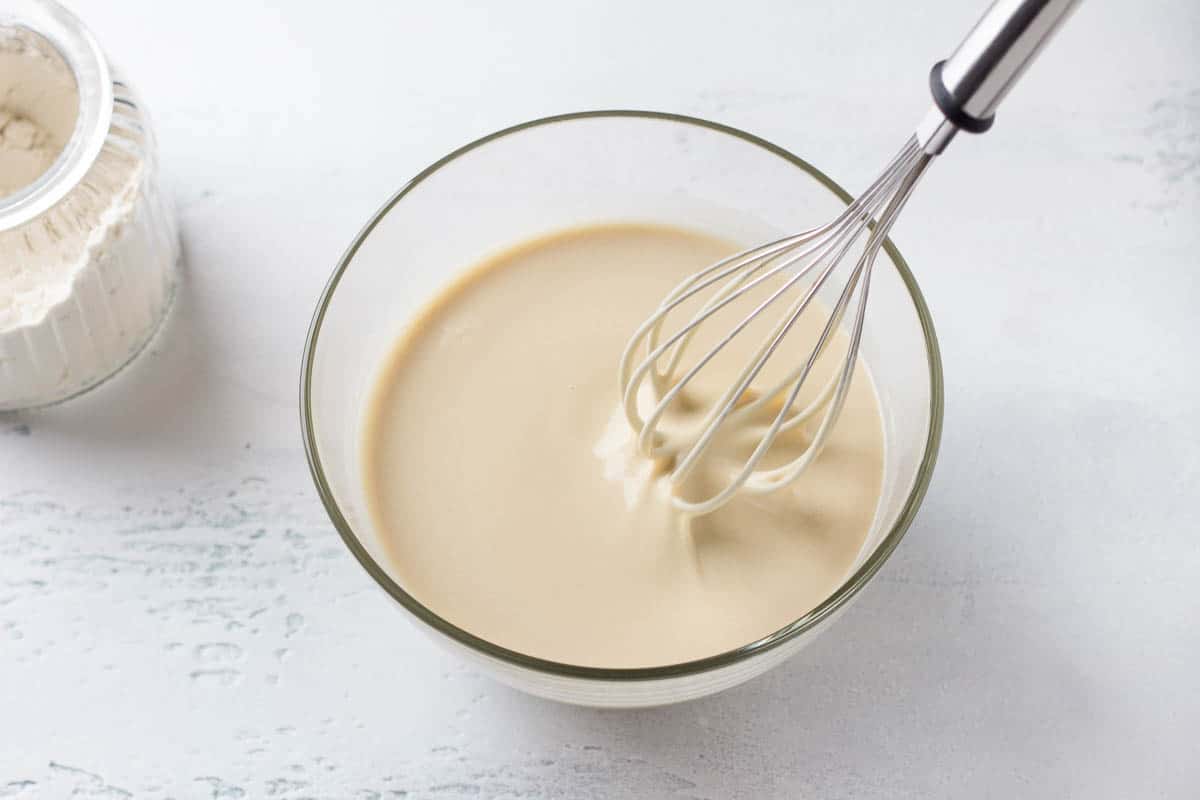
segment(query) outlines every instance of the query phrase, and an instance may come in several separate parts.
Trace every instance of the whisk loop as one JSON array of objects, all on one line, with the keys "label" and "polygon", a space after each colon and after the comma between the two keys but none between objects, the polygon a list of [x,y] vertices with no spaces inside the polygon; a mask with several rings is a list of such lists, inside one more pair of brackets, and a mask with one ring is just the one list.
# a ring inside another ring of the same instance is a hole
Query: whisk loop
[{"label": "whisk loop", "polygon": [[[750,426],[757,445],[722,490],[696,502],[675,494],[673,501],[681,510],[698,515],[712,511],[729,501],[737,491],[768,492],[790,483],[817,457],[843,405],[856,363],[873,262],[884,238],[930,158],[913,136],[874,183],[830,223],[731,256],[689,277],[671,292],[632,336],[621,358],[619,376],[624,412],[636,435],[639,450],[648,457],[674,459],[670,480],[677,485],[690,475],[722,429],[745,425],[786,391],[786,396],[768,427]],[[658,427],[664,415],[704,367],[746,328],[789,294],[796,295],[739,375],[702,416],[694,436],[676,442],[662,435]],[[867,242],[808,356],[782,379],[763,392],[751,393],[755,380],[854,245],[869,230]],[[748,312],[732,329],[684,370],[681,366],[699,326],[770,280],[783,282]],[[792,411],[814,365],[833,339],[857,289],[857,299],[848,347],[840,367],[806,407]],[[766,470],[758,467],[780,435],[821,414],[820,421],[806,449],[787,463]],[[711,294],[683,326],[663,337],[668,314],[712,289]],[[639,410],[639,397],[648,379],[654,406],[645,418]]]}]

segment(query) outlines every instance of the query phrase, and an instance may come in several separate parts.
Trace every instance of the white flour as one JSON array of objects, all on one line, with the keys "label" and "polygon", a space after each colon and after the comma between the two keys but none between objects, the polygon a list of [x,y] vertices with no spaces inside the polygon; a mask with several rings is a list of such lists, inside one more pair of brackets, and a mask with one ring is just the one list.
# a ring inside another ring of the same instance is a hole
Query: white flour
[{"label": "white flour", "polygon": [[62,148],[45,129],[29,119],[0,106],[0,196],[14,193],[28,185],[48,169]]},{"label": "white flour", "polygon": [[31,183],[47,169],[62,150],[71,134],[77,116],[78,92],[74,79],[62,58],[29,33],[20,29],[8,29],[0,33],[0,196],[13,193]]}]

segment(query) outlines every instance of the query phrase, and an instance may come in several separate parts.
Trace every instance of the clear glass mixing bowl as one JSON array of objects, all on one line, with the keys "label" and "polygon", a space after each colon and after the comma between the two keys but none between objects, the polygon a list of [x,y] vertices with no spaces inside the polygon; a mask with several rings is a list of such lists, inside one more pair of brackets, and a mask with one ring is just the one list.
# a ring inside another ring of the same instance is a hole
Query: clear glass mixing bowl
[{"label": "clear glass mixing bowl", "polygon": [[596,111],[544,118],[494,133],[456,150],[421,172],[382,207],[355,238],[322,293],[308,334],[301,376],[301,417],[307,456],[319,495],[346,545],[375,582],[432,637],[503,682],[546,698],[594,706],[650,706],[696,698],[736,685],[782,662],[814,639],[847,606],[891,554],[914,517],[930,479],[941,434],[943,392],[940,358],[930,315],[912,274],[890,241],[876,263],[862,353],[872,373],[883,409],[886,449],[883,492],[872,531],[849,576],[823,603],[764,639],[698,661],[641,669],[602,669],[552,662],[503,648],[456,626],[411,597],[390,569],[367,511],[360,476],[359,439],[366,397],[386,354],[417,312],[453,278],[486,255],[522,240],[564,227],[604,221],[644,221],[705,230],[748,246],[831,219],[851,197],[811,164],[768,142],[727,126],[679,115],[634,111]]}]

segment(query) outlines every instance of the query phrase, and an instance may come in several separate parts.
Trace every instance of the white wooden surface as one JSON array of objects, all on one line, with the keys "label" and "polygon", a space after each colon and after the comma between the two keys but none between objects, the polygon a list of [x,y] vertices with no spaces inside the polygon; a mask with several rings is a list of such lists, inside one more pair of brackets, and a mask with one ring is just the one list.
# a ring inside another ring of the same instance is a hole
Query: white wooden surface
[{"label": "white wooden surface", "polygon": [[95,394],[48,412],[0,417],[0,798],[260,798],[1193,797],[1200,782],[1200,411],[1200,4],[1087,2],[1002,110],[991,134],[959,140],[928,177],[894,234],[925,288],[943,343],[947,381],[946,430],[937,476],[921,515],[898,552],[842,623],[794,662],[742,688],[690,705],[633,713],[603,713],[548,704],[494,685],[435,649],[369,583],[328,526],[304,468],[295,405],[303,332],[321,284],[360,224],[408,177],[455,145],[521,119],[588,107],[646,107],[703,115],[752,130],[809,157],[852,188],[862,186],[914,125],[926,105],[925,73],[977,16],[981,2],[493,3],[155,3],[150,0],[79,0],[77,7],[150,102],[184,229],[187,269],[177,306],[147,358]]}]

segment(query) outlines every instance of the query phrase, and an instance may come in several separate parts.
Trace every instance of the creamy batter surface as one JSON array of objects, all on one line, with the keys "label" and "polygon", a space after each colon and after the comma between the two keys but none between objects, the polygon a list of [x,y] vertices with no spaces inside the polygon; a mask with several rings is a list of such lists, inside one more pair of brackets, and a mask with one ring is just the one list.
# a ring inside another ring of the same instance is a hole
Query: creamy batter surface
[{"label": "creamy batter surface", "polygon": [[[873,521],[882,482],[883,438],[876,395],[860,364],[842,414],[820,456],[793,486],[768,494],[741,495],[711,514],[689,518],[672,507],[664,467],[637,454],[618,400],[616,366],[626,340],[663,297],[686,276],[741,248],[698,233],[659,227],[620,224],[575,229],[519,246],[484,262],[444,292],[404,335],[383,367],[363,424],[362,465],[370,513],[387,550],[392,573],[416,599],[450,622],[498,645],[554,661],[601,667],[651,667],[707,657],[748,644],[792,622],[826,598],[846,578]],[[761,337],[735,339],[733,352],[697,376],[692,402],[718,396]],[[712,491],[746,451],[729,442],[701,464],[680,492]],[[825,317],[809,313],[771,364],[781,376],[808,352]],[[821,364],[800,400],[816,395],[833,363]],[[783,459],[806,442],[799,430],[770,455]]]}]

